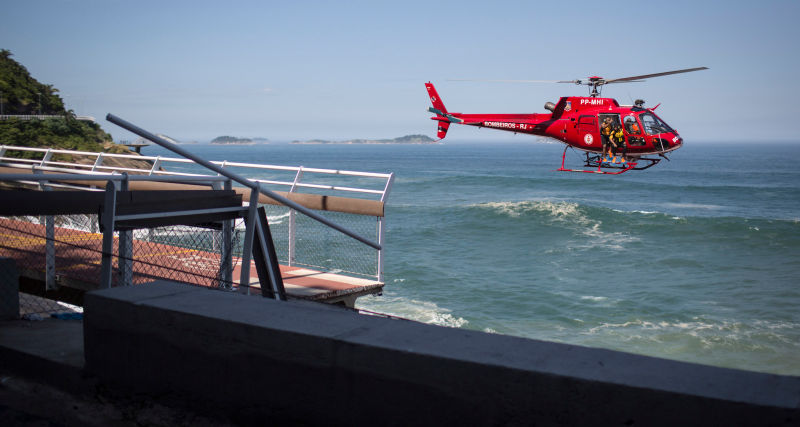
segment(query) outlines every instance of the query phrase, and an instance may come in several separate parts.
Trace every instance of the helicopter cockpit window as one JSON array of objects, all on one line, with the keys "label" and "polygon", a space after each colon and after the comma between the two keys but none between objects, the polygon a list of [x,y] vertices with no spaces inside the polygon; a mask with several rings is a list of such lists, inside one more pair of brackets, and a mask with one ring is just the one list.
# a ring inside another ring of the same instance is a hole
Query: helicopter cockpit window
[{"label": "helicopter cockpit window", "polygon": [[648,135],[652,135],[669,132],[673,132],[673,130],[664,122],[652,113],[647,112],[643,113],[639,116],[645,131]]},{"label": "helicopter cockpit window", "polygon": [[625,129],[629,134],[633,135],[637,135],[641,133],[640,128],[635,118],[631,115],[632,116],[627,116],[624,120]]}]

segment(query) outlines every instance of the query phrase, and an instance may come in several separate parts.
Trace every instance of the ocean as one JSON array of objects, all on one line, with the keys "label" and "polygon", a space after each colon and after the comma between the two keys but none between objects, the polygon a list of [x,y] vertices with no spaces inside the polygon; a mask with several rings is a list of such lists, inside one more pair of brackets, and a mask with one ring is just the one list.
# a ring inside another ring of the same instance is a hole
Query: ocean
[{"label": "ocean", "polygon": [[[800,144],[764,144],[688,143],[656,167],[616,176],[559,172],[563,145],[533,142],[458,143],[447,140],[439,145],[300,145],[276,144],[241,146],[185,145],[188,149],[208,159],[396,173],[396,179],[387,205],[386,286],[382,295],[359,298],[357,307],[432,324],[615,350],[704,364],[800,376],[800,173],[793,159],[800,156]],[[580,166],[580,153],[567,151],[568,165]],[[156,146],[144,149],[146,155],[169,155]]]}]

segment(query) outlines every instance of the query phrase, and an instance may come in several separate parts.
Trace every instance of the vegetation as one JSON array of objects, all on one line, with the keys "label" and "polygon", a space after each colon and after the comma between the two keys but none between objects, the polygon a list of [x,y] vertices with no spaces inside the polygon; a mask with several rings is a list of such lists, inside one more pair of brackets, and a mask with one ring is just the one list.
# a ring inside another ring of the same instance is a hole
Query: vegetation
[{"label": "vegetation", "polygon": [[54,114],[62,114],[65,109],[63,102],[57,94],[58,90],[51,85],[45,85],[32,78],[26,68],[12,59],[12,52],[2,49],[0,53],[0,92],[2,92],[3,114],[11,115]]},{"label": "vegetation", "polygon": [[76,120],[73,110],[66,110],[57,88],[39,82],[31,76],[26,68],[12,59],[10,51],[4,49],[0,51],[0,101],[4,115],[56,115],[62,117],[41,119],[26,119],[11,117],[0,119],[0,145],[8,145],[32,147],[55,148],[86,151],[129,152],[127,148],[111,144],[112,137],[96,123]]}]

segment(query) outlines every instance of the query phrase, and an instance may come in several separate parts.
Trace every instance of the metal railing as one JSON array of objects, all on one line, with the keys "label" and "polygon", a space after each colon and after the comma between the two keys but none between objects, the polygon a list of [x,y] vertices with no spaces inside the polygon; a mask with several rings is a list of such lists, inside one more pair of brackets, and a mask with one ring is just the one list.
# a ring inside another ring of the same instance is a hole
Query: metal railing
[{"label": "metal railing", "polygon": [[[298,223],[295,212],[301,213],[364,244],[377,250],[377,262],[375,276],[378,281],[383,282],[384,253],[382,249],[386,239],[386,223],[383,215],[377,215],[377,241],[373,241],[333,222],[303,206],[266,188],[284,189],[288,195],[304,190],[318,194],[334,195],[338,194],[357,195],[359,199],[375,200],[385,204],[395,178],[393,173],[376,173],[294,166],[265,165],[250,163],[223,161],[206,161],[159,137],[109,114],[110,121],[187,158],[101,153],[90,153],[77,151],[0,145],[0,165],[31,169],[39,171],[78,173],[84,175],[98,175],[114,171],[148,175],[155,181],[169,181],[170,176],[182,180],[193,177],[200,181],[216,176],[190,171],[192,165],[199,164],[223,176],[236,181],[249,188],[251,198],[261,193],[288,207],[288,224],[287,265],[296,265]],[[122,167],[103,164],[108,159],[121,159],[144,160],[152,163],[146,168]],[[286,177],[271,177],[267,179],[247,178],[230,170],[240,170],[250,174],[259,173],[282,174]],[[358,186],[319,181],[319,177],[355,180]],[[36,153],[40,158],[27,159],[9,156],[14,152],[23,153]],[[50,187],[77,188],[68,184],[49,183]],[[58,154],[70,159],[53,160]],[[307,263],[304,265],[320,266]],[[182,171],[174,170],[183,167]]]},{"label": "metal railing", "polygon": [[[197,163],[191,159],[156,156],[147,156],[93,152],[0,145],[0,161],[22,163],[44,167],[65,167],[84,172],[109,172],[113,171],[170,176],[208,176],[204,174],[164,170],[164,167],[171,165],[191,165]],[[289,172],[294,174],[292,181],[249,178],[249,180],[263,184],[287,187],[292,192],[302,188],[371,195],[385,202],[389,194],[393,181],[393,173],[375,173],[332,169],[312,168],[301,166],[285,166],[225,161],[206,162],[222,169],[240,168],[254,172],[260,171]],[[306,174],[332,175],[361,178],[371,178],[383,184],[375,188],[360,188],[348,186],[319,184],[302,182]],[[104,165],[104,160],[119,159],[142,160],[152,162],[152,166],[148,168],[128,168]],[[91,164],[72,161],[53,161],[53,155],[61,154],[91,159]],[[42,153],[42,159],[29,159],[6,156],[9,151],[33,153]]]}]

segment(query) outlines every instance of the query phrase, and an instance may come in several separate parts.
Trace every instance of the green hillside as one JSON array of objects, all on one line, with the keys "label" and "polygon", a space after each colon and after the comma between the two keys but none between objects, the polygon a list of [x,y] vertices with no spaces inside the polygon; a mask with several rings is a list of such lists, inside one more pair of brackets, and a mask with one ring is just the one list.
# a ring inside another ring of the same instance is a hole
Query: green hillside
[{"label": "green hillside", "polygon": [[[41,83],[31,76],[27,69],[13,59],[10,51],[4,49],[0,51],[0,101],[3,115],[0,119],[0,145],[8,145],[34,147],[44,147],[86,151],[100,151],[124,153],[130,152],[127,148],[113,144],[111,136],[96,123],[76,120],[73,111],[66,109],[57,89],[53,85]],[[36,119],[26,120],[13,115],[56,115],[61,117],[56,118]]]}]

